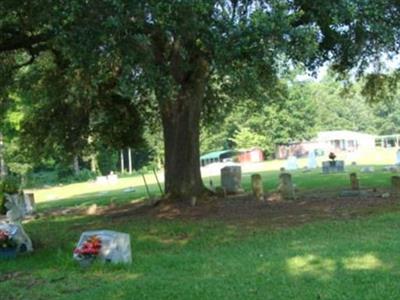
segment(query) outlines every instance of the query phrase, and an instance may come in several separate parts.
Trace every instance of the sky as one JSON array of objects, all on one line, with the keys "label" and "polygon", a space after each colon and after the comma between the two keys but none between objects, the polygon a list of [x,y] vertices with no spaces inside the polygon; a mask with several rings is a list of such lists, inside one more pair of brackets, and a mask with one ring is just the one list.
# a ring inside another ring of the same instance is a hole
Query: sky
[{"label": "sky", "polygon": [[[296,76],[296,80],[299,81],[316,81],[318,82],[322,80],[326,75],[328,71],[330,63],[328,62],[318,69],[317,74],[316,76],[312,76],[310,72],[299,75]],[[400,69],[400,54],[397,55],[392,58],[389,58],[386,54],[384,55],[383,55],[381,60],[383,64],[382,70],[389,73],[397,69]],[[374,66],[372,65],[366,69],[366,73],[370,73],[374,71]]]}]

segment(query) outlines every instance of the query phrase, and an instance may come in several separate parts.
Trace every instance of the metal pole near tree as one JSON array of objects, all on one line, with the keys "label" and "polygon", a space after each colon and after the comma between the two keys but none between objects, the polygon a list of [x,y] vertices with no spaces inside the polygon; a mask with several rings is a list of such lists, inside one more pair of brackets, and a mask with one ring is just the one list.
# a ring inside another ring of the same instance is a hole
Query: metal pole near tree
[{"label": "metal pole near tree", "polygon": [[141,174],[145,185],[146,191],[149,199],[150,197],[151,199],[151,196],[147,182],[143,173]]},{"label": "metal pole near tree", "polygon": [[157,183],[161,194],[162,196],[164,192],[163,191],[159,181],[158,178],[157,174],[154,168],[153,167],[153,172]]}]

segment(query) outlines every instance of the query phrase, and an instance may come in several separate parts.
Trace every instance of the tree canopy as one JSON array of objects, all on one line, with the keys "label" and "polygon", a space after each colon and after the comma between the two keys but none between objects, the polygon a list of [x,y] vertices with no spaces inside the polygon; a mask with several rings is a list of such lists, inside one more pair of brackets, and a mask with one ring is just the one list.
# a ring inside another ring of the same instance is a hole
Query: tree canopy
[{"label": "tree canopy", "polygon": [[187,0],[165,1],[122,1],[100,0],[95,2],[72,0],[67,2],[59,0],[16,1],[7,0],[0,2],[0,45],[2,106],[10,94],[17,93],[33,103],[22,130],[27,140],[34,144],[38,139],[47,147],[66,147],[71,154],[81,151],[95,135],[106,144],[131,145],[139,143],[144,124],[160,117],[164,134],[166,191],[171,197],[182,199],[202,194],[204,190],[199,169],[199,140],[201,119],[210,122],[217,116],[235,108],[238,102],[250,100],[266,104],[271,103],[279,86],[279,77],[291,66],[302,64],[312,70],[329,60],[337,71],[343,72],[354,67],[361,72],[373,61],[379,60],[381,53],[395,54],[399,51],[400,6],[396,0],[341,0],[337,1],[279,0],[265,1],[261,0],[201,1]]}]

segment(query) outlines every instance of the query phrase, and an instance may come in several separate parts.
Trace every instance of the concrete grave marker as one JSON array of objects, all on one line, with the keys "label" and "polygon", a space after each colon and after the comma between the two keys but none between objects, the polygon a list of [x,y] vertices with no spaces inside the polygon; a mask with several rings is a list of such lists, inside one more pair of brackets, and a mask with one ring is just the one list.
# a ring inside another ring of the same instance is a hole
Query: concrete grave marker
[{"label": "concrete grave marker", "polygon": [[278,189],[281,194],[282,198],[285,200],[293,200],[296,198],[295,195],[295,190],[294,186],[292,182],[292,177],[290,173],[281,173],[279,176],[280,184]]},{"label": "concrete grave marker", "polygon": [[313,150],[309,152],[308,157],[308,166],[307,164],[308,169],[313,169],[317,168],[317,162],[315,152],[314,150]]},{"label": "concrete grave marker", "polygon": [[356,173],[352,173],[351,172],[350,177],[351,190],[357,190],[358,192],[359,188],[359,181],[357,177],[357,174]]},{"label": "concrete grave marker", "polygon": [[227,166],[221,169],[221,185],[223,189],[225,189],[226,193],[238,193],[243,191],[241,187],[241,167],[239,166]]},{"label": "concrete grave marker", "polygon": [[288,157],[285,168],[287,169],[285,170],[297,170],[298,168],[297,157],[293,155],[292,155]]},{"label": "concrete grave marker", "polygon": [[393,193],[393,194],[400,195],[400,176],[392,176],[391,179],[391,185]]},{"label": "concrete grave marker", "polygon": [[260,174],[255,174],[251,175],[251,182],[253,194],[255,196],[256,200],[264,200],[264,194],[262,178]]},{"label": "concrete grave marker", "polygon": [[[89,231],[83,232],[78,243],[77,248],[81,247],[89,238],[95,236],[100,238],[102,245],[98,257],[101,261],[105,262],[118,263],[131,263],[132,261],[130,238],[129,234],[114,231],[106,230],[99,230],[95,231]],[[74,259],[79,260],[79,256],[74,253]]]}]

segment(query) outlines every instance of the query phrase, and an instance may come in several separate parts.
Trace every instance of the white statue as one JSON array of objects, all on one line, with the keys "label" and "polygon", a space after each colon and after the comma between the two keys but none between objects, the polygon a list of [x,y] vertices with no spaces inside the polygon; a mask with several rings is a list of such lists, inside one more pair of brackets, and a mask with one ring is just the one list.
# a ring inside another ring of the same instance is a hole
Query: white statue
[{"label": "white statue", "polygon": [[308,159],[308,167],[309,169],[313,169],[317,168],[317,162],[315,152],[314,150],[310,151],[309,150]]},{"label": "white statue", "polygon": [[6,203],[5,204],[7,211],[7,223],[0,223],[0,230],[3,230],[9,233],[13,239],[17,244],[17,251],[21,253],[25,252],[29,252],[33,251],[32,243],[31,240],[24,230],[21,223],[26,213],[25,207],[23,201],[25,200],[18,194],[9,195],[11,194],[5,194]]}]

